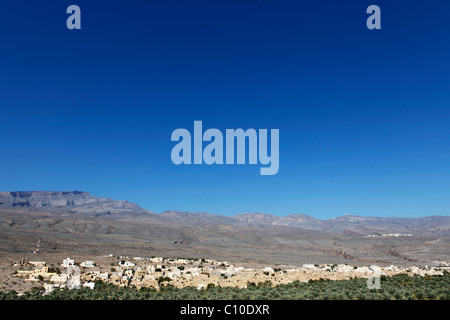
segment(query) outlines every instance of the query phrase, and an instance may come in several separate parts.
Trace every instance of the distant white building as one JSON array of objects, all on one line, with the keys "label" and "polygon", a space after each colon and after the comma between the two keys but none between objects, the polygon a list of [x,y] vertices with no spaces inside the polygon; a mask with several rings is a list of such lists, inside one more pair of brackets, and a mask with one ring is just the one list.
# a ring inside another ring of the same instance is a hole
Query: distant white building
[{"label": "distant white building", "polygon": [[177,262],[179,264],[187,264],[190,262],[188,260],[184,259],[177,259],[176,263]]},{"label": "distant white building", "polygon": [[270,267],[264,267],[266,268],[262,269],[263,272],[267,272],[272,273],[274,272],[274,269]]},{"label": "distant white building", "polygon": [[73,259],[67,258],[68,259],[64,259],[62,265],[60,266],[65,267],[67,267],[65,268],[71,267],[75,265],[75,261]]},{"label": "distant white building", "polygon": [[85,283],[84,282],[83,287],[91,288],[89,289],[93,290],[95,286],[95,283],[93,282],[87,282],[89,283]]},{"label": "distant white building", "polygon": [[123,267],[134,267],[135,265],[134,263],[127,261],[123,262],[124,263],[120,262],[119,261],[119,265]]},{"label": "distant white building", "polygon": [[92,261],[86,261],[81,263],[81,267],[95,267],[95,263]]}]

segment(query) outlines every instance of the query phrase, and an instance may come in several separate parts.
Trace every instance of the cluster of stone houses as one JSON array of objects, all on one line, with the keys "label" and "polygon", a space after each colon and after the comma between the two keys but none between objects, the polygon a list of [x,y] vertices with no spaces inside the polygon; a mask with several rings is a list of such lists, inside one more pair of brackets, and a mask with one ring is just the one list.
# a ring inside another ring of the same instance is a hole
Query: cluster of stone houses
[{"label": "cluster of stone houses", "polygon": [[[74,259],[66,258],[68,259],[64,259],[60,267],[68,269],[61,273],[59,268],[52,268],[47,266],[47,262],[41,261],[31,261],[27,262],[23,259],[19,262],[13,265],[17,267],[28,267],[27,270],[16,270],[14,276],[23,278],[27,281],[44,281],[45,292],[48,293],[57,288],[60,289],[67,288],[72,289],[84,286],[93,289],[95,285],[94,281],[91,283],[82,281],[82,275],[75,263]],[[81,267],[90,268],[96,265],[91,261],[86,261],[81,263]]]},{"label": "cluster of stone houses", "polygon": [[[66,269],[61,271],[55,268],[49,268],[46,262],[38,261],[30,261],[27,265],[29,270],[17,270],[15,276],[24,277],[29,281],[43,281],[46,294],[56,289],[67,288],[71,289],[83,287],[94,289],[96,281],[100,281],[124,287],[149,287],[158,288],[162,285],[172,285],[178,287],[192,286],[201,289],[210,285],[221,286],[245,287],[250,283],[256,283],[270,281],[273,285],[289,283],[297,280],[302,281],[323,279],[338,280],[349,279],[353,277],[369,277],[375,274],[382,275],[392,275],[402,273],[425,275],[442,274],[442,270],[438,268],[420,268],[416,267],[404,268],[393,266],[386,267],[370,266],[351,266],[346,264],[332,265],[318,265],[306,264],[301,267],[289,267],[277,268],[267,267],[259,269],[236,267],[225,262],[210,260],[187,259],[149,258],[134,257],[132,263],[128,257],[118,257],[119,261],[112,256],[108,256],[111,260],[109,272],[105,266],[98,267],[93,261],[84,261],[80,263],[81,268],[78,267],[74,259],[64,259],[60,267]],[[24,266],[23,262],[15,266]]]}]

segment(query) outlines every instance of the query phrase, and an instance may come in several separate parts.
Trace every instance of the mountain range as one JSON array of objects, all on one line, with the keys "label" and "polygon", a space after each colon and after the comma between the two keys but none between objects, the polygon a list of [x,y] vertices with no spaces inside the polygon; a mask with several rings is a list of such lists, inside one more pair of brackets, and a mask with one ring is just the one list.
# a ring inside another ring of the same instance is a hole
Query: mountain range
[{"label": "mountain range", "polygon": [[199,226],[212,225],[243,225],[280,226],[298,228],[309,230],[336,232],[358,235],[380,235],[390,233],[394,233],[422,235],[450,235],[450,216],[432,216],[416,218],[384,217],[368,217],[352,215],[347,215],[325,220],[317,219],[312,216],[303,214],[291,214],[283,217],[264,213],[248,213],[238,214],[230,217],[221,215],[199,212],[167,211],[157,214],[142,208],[136,204],[131,202],[91,196],[89,192],[75,191],[62,192],[58,191],[34,191],[22,192],[0,192],[0,208],[30,208],[53,212],[62,212],[90,216],[133,217],[152,215],[159,220]]},{"label": "mountain range", "polygon": [[[283,217],[262,213],[246,213],[229,216],[198,212],[166,211],[161,213],[155,213],[130,202],[92,196],[88,192],[76,191],[18,191],[14,192],[0,192],[0,251],[11,253],[24,252],[26,239],[43,238],[49,251],[64,252],[81,248],[90,252],[109,250],[140,253],[149,251],[167,255],[196,256],[242,261],[281,263],[307,263],[325,261],[339,262],[346,261],[389,263],[421,262],[427,263],[448,258],[450,238],[450,216],[432,216],[416,218],[345,216],[323,220],[302,214],[291,214]],[[400,234],[400,237],[390,237],[385,234]]]}]

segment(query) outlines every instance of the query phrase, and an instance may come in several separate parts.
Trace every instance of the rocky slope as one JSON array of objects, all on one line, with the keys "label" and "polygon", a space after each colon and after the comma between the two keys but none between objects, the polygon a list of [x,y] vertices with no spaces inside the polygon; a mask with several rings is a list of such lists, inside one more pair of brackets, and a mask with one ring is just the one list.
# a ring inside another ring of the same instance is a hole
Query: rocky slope
[{"label": "rocky slope", "polygon": [[105,215],[122,215],[131,214],[135,215],[142,214],[153,214],[150,211],[143,209],[136,204],[125,201],[120,201],[104,198],[91,196],[89,192],[75,191],[62,192],[60,191],[20,191],[16,192],[0,192],[0,208],[31,208],[53,212],[61,212],[94,216]]},{"label": "rocky slope", "polygon": [[167,211],[155,216],[166,221],[170,221],[184,224],[201,226],[206,225],[240,225],[284,227],[297,228],[308,230],[326,232],[341,233],[351,235],[366,236],[370,235],[381,236],[384,234],[410,234],[414,236],[420,235],[439,236],[450,235],[450,217],[446,216],[434,216],[415,218],[381,217],[367,217],[352,215],[348,215],[330,219],[323,220],[315,218],[309,215],[299,214],[292,214],[283,217],[269,214],[259,213],[246,213],[228,217],[206,213],[199,213],[172,211]]},{"label": "rocky slope", "polygon": [[446,216],[434,216],[415,218],[381,217],[367,217],[352,215],[347,215],[335,218],[324,220],[317,219],[309,215],[297,214],[293,214],[283,217],[258,213],[247,213],[233,216],[233,218],[238,220],[243,223],[261,225],[284,226],[329,232],[336,232],[357,235],[379,235],[393,233],[420,235],[450,235],[450,217]]}]

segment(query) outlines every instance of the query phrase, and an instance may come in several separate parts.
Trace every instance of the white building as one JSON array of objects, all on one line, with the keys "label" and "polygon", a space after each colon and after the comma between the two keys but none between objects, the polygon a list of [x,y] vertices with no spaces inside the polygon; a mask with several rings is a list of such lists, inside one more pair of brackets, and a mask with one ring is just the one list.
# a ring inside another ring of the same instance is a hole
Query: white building
[{"label": "white building", "polygon": [[84,282],[83,287],[87,287],[91,289],[92,290],[94,289],[95,285],[95,283],[93,282],[87,282],[89,283],[85,283]]},{"label": "white building", "polygon": [[92,261],[86,261],[81,263],[81,267],[95,267],[95,263]]},{"label": "white building", "polygon": [[179,264],[189,264],[189,261],[185,259],[178,259],[176,262]]},{"label": "white building", "polygon": [[125,267],[134,267],[135,265],[134,263],[127,261],[123,262],[125,263],[119,262],[119,264],[120,266]]},{"label": "white building", "polygon": [[75,265],[75,261],[72,259],[68,258],[63,260],[63,264],[60,266],[65,267],[67,267],[65,268],[71,267]]}]

